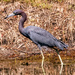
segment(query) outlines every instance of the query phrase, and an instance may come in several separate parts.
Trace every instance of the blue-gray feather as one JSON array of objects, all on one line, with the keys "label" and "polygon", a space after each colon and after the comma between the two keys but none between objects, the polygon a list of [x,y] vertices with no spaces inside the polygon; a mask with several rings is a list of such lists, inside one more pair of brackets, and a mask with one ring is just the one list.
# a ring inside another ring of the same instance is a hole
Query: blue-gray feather
[{"label": "blue-gray feather", "polygon": [[[41,46],[56,47],[57,47],[62,50],[64,49],[62,48],[67,48],[68,46],[66,44],[61,41],[57,39],[51,34],[47,31],[39,27],[33,26],[29,26],[26,28],[24,28],[23,33],[23,35],[27,37],[33,41],[34,43],[38,45],[39,44]],[[24,35],[24,33],[25,33],[25,34]]]}]

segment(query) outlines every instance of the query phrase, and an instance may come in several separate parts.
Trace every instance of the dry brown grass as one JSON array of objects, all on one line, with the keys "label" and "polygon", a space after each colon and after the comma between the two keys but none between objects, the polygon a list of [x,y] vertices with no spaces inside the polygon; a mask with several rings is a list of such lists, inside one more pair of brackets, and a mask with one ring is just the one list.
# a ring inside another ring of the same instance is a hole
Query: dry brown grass
[{"label": "dry brown grass", "polygon": [[52,7],[49,9],[40,7],[40,8],[36,6],[35,7],[31,5],[26,4],[26,3],[15,2],[13,3],[0,3],[0,8],[1,6],[0,13],[0,25],[1,23],[0,28],[0,45],[3,46],[1,45],[6,45],[12,48],[21,49],[19,48],[24,48],[23,51],[24,49],[30,51],[33,49],[36,49],[33,51],[36,52],[35,50],[38,50],[36,46],[37,45],[35,45],[28,39],[20,34],[18,29],[18,25],[20,18],[20,16],[19,16],[16,18],[12,17],[8,19],[4,19],[4,17],[8,14],[12,13],[12,11],[14,11],[16,9],[21,9],[26,12],[26,13],[28,17],[28,18],[24,25],[26,26],[24,27],[30,26],[28,25],[33,25],[38,26],[45,29],[55,36],[56,38],[61,40],[68,44],[70,47],[70,48],[75,46],[75,6],[74,4],[64,3],[52,3]]}]

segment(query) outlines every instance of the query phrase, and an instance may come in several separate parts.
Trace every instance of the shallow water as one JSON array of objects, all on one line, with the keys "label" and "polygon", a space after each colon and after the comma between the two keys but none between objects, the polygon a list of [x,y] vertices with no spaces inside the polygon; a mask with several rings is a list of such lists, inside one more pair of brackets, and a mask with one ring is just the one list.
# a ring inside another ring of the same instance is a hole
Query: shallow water
[{"label": "shallow water", "polygon": [[[24,60],[10,60],[6,61],[0,61],[0,75],[43,75],[42,69],[41,66],[41,62],[37,61],[39,62],[35,61],[35,62]],[[54,64],[51,62],[45,61],[44,63],[44,67],[46,75],[59,75],[60,68],[60,64]],[[66,63],[63,68],[62,75],[75,75],[75,63],[70,63],[66,65]]]}]

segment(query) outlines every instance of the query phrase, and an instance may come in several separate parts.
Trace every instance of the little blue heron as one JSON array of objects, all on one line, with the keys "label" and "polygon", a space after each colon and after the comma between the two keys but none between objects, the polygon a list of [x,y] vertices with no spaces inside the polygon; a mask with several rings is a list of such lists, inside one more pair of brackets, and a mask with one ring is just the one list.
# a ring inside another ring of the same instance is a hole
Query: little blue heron
[{"label": "little blue heron", "polygon": [[[61,41],[57,39],[47,31],[39,27],[35,26],[29,26],[25,28],[24,27],[24,23],[27,19],[27,17],[26,12],[25,14],[22,10],[18,9],[16,10],[11,14],[6,17],[5,18],[5,19],[12,16],[17,15],[21,15],[22,17],[20,20],[19,25],[19,29],[20,33],[34,42],[39,48],[41,52],[42,58],[42,65],[43,67],[44,57],[41,47],[42,49],[42,46],[52,47],[51,48],[57,47],[61,50],[63,50],[63,49],[68,47],[68,45],[67,45]],[[55,49],[57,53],[61,63],[61,67],[60,74],[61,75],[62,69],[63,67],[63,63],[61,58],[57,49]],[[42,66],[43,71],[44,73],[44,70]],[[45,75],[45,73],[43,74]]]}]

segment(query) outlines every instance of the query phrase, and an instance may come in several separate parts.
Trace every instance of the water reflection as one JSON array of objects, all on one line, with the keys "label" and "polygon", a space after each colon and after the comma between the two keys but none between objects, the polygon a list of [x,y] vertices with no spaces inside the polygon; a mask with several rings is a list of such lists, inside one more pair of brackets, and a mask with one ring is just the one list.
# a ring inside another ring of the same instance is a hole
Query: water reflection
[{"label": "water reflection", "polygon": [[[0,63],[0,75],[43,75],[41,66],[41,62],[36,62],[22,61],[15,61],[17,62],[13,61],[12,62],[10,61],[6,62],[8,61],[3,61],[1,62]],[[53,64],[50,62],[44,62],[44,67],[46,74],[47,75],[59,75],[59,73],[61,66],[60,64]],[[67,65],[64,65],[62,73],[62,75],[75,75],[75,64],[71,64]]]}]

